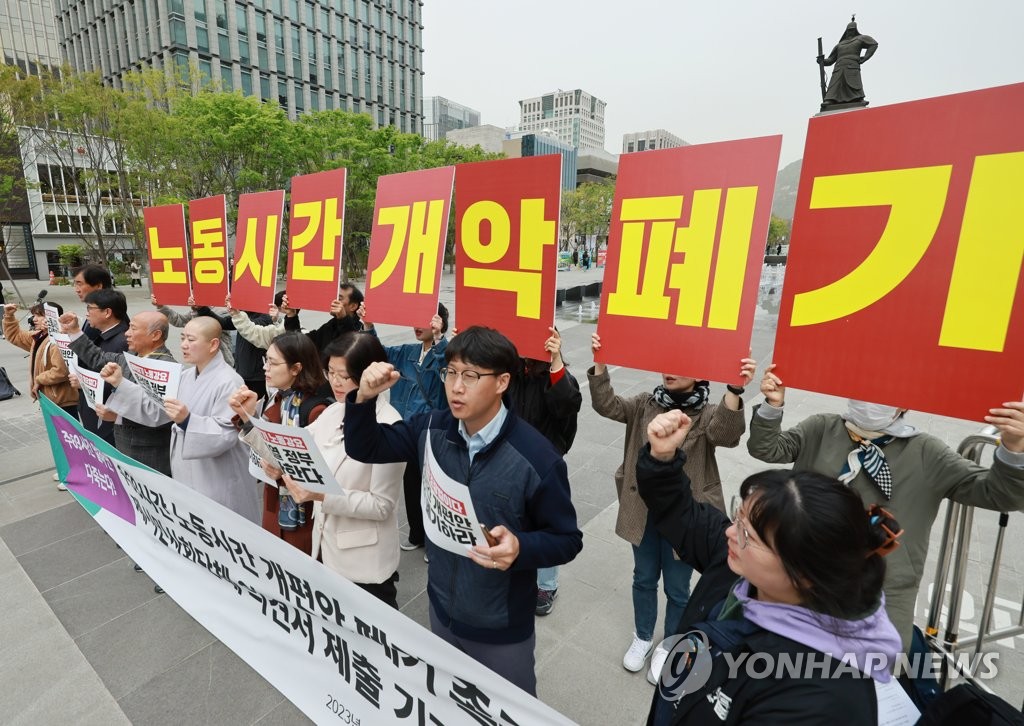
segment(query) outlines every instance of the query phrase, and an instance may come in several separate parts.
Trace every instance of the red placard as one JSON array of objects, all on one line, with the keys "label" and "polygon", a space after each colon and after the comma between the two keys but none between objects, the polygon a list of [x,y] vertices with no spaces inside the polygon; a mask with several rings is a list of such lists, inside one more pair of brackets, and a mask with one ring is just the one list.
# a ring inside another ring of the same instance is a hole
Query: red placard
[{"label": "red placard", "polygon": [[375,322],[417,326],[425,326],[436,313],[455,167],[442,167],[379,177],[378,181],[374,219],[370,243],[367,282],[365,294],[369,319]]},{"label": "red placard", "polygon": [[279,190],[267,192],[240,195],[236,233],[236,241],[231,292],[232,306],[237,309],[263,312],[272,304],[275,292],[285,191]]},{"label": "red placard", "polygon": [[748,355],[761,267],[781,144],[780,135],[625,155],[621,156],[612,214],[598,327],[603,346],[596,360],[666,373],[727,382],[737,382],[741,359]]},{"label": "red placard", "polygon": [[456,262],[457,266],[456,309],[459,329],[482,325],[498,329],[515,344],[521,356],[544,360],[551,358],[544,348],[554,316],[560,198],[561,154],[458,165],[456,172]]},{"label": "red placard", "polygon": [[196,306],[223,306],[229,289],[227,255],[226,201],[224,194],[190,201],[189,206],[190,238],[190,252],[192,275],[192,295]]},{"label": "red placard", "polygon": [[1015,85],[815,118],[809,124],[776,341],[777,372],[788,386],[969,419],[981,419],[990,407],[1021,399],[1024,388],[1024,308],[1020,295],[1024,249],[1024,83]]},{"label": "red placard", "polygon": [[190,294],[189,268],[183,204],[143,208],[143,213],[152,292],[160,305],[186,305]]},{"label": "red placard", "polygon": [[337,298],[341,275],[343,222],[345,199],[346,169],[339,169],[300,176],[292,177],[287,281],[286,286],[290,306],[294,308],[329,311],[331,302]]}]

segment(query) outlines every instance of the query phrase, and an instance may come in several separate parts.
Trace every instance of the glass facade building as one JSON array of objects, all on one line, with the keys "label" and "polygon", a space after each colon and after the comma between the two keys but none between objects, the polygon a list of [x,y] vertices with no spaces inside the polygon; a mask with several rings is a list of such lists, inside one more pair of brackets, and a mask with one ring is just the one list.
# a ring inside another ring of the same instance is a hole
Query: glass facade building
[{"label": "glass facade building", "polygon": [[479,126],[481,122],[481,112],[439,96],[425,98],[423,102],[423,136],[427,139],[433,141],[444,139],[449,131]]},{"label": "glass facade building", "polygon": [[144,67],[198,69],[206,81],[278,104],[292,117],[307,111],[338,109],[370,114],[378,126],[392,125],[405,132],[422,132],[422,0],[132,0],[53,0],[60,40],[65,57],[78,71],[100,70],[105,81],[117,86],[123,73]]}]

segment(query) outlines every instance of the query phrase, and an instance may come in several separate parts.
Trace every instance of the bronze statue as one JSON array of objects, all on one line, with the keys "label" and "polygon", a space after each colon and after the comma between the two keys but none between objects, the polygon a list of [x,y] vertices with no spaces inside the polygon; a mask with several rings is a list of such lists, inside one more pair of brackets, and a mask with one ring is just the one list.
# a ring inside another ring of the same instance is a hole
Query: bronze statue
[{"label": "bronze statue", "polygon": [[[861,77],[860,66],[873,56],[879,44],[869,36],[860,34],[853,16],[844,33],[827,58],[822,53],[821,39],[818,40],[819,48],[818,62],[822,81],[823,101],[820,108],[824,111],[869,105],[865,98]],[[826,90],[824,82],[824,67],[835,65]]]}]

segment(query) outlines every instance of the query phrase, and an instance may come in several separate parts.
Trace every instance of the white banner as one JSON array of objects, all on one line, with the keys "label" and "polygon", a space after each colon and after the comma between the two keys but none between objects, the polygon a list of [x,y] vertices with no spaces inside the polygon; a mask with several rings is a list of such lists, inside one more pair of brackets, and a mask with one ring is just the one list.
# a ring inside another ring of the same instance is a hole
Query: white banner
[{"label": "white banner", "polygon": [[[261,437],[266,449],[280,468],[302,487],[310,491],[331,494],[342,494],[341,489],[315,442],[312,434],[302,428],[273,423],[253,416],[250,421]],[[261,457],[266,458],[263,451],[256,451]],[[267,478],[264,473],[263,481]]]},{"label": "white banner", "polygon": [[421,506],[425,533],[432,543],[453,553],[469,558],[469,549],[484,537],[467,487],[451,478],[446,474],[434,457],[428,434],[426,441],[421,491]]},{"label": "white banner", "polygon": [[174,361],[165,361],[139,357],[126,352],[124,354],[134,381],[149,395],[161,404],[166,398],[177,399],[183,365]]},{"label": "white banner", "polygon": [[104,382],[98,373],[78,367],[77,360],[72,363],[73,368],[69,366],[69,371],[77,376],[80,385],[80,389],[84,392],[88,405],[95,410],[97,405],[103,403],[104,397]]},{"label": "white banner", "polygon": [[44,414],[58,468],[72,493],[123,550],[183,608],[317,723],[375,726],[379,724],[566,724],[570,721],[380,601],[295,548],[179,482],[138,465],[90,433],[44,398]]}]

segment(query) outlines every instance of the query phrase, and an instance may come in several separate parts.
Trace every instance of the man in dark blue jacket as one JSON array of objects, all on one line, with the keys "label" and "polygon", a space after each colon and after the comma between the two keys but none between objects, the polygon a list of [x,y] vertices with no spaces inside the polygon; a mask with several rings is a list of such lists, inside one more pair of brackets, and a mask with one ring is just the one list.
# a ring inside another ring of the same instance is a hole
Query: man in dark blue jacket
[{"label": "man in dark blue jacket", "polygon": [[473,507],[496,544],[477,543],[463,556],[429,542],[428,590],[431,631],[527,692],[536,695],[534,618],[537,569],[569,563],[583,547],[570,494],[565,462],[552,444],[502,402],[513,372],[520,364],[514,344],[495,330],[473,326],[455,337],[445,351],[446,366],[442,371],[449,408],[413,415],[409,420],[390,425],[376,423],[375,398],[396,383],[400,375],[390,363],[372,363],[363,373],[358,390],[348,395],[344,425],[347,455],[369,464],[416,460],[427,471],[436,467],[449,478],[468,487]]}]

